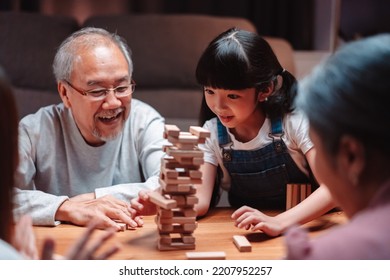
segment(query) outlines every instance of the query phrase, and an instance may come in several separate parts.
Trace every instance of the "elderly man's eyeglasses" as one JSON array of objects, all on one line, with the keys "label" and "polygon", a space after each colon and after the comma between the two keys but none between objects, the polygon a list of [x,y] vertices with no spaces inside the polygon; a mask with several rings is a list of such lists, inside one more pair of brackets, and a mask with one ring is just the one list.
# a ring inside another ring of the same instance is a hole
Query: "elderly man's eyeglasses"
[{"label": "elderly man's eyeglasses", "polygon": [[125,85],[121,85],[114,88],[99,88],[93,89],[86,91],[78,89],[72,85],[69,81],[65,80],[66,83],[73,89],[77,92],[84,96],[86,96],[96,101],[105,99],[107,95],[108,95],[110,91],[113,91],[116,97],[119,98],[126,97],[130,95],[134,92],[136,83],[132,80],[130,84]]}]

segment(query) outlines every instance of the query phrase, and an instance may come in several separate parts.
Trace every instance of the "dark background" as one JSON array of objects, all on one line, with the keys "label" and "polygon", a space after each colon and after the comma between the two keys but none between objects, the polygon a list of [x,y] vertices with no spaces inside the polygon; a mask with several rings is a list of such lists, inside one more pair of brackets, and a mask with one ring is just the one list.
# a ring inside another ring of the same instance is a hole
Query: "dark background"
[{"label": "dark background", "polygon": [[[126,7],[119,12],[124,13],[188,13],[243,17],[252,21],[261,35],[286,38],[296,50],[312,50],[314,46],[315,16],[316,0],[124,0],[119,2]],[[385,32],[390,32],[390,1],[386,0],[339,0],[340,4],[337,35],[344,41],[348,41],[374,34]],[[0,0],[0,10],[13,10],[29,12],[42,12],[42,4],[49,1],[37,0]],[[59,11],[63,11],[64,6],[87,1],[53,0]],[[98,5],[102,6],[115,5],[119,1],[90,0],[90,5]]]}]

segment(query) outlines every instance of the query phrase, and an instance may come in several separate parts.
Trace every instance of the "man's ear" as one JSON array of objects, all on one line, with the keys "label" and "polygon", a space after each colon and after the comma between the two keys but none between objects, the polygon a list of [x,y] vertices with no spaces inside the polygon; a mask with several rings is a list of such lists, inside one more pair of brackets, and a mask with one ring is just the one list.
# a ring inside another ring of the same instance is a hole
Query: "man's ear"
[{"label": "man's ear", "polygon": [[64,103],[65,107],[69,109],[70,107],[71,109],[71,103],[68,97],[69,92],[68,92],[67,88],[63,82],[61,80],[57,85],[58,91],[63,103]]},{"label": "man's ear", "polygon": [[258,96],[258,100],[259,102],[263,102],[267,100],[267,99],[274,91],[274,83],[269,83],[269,84],[266,88],[259,92]]},{"label": "man's ear", "polygon": [[366,161],[365,150],[363,144],[355,138],[349,135],[345,135],[341,137],[339,146],[338,157],[341,170],[344,170],[347,177],[350,182],[355,186],[359,183],[359,179],[365,167]]}]

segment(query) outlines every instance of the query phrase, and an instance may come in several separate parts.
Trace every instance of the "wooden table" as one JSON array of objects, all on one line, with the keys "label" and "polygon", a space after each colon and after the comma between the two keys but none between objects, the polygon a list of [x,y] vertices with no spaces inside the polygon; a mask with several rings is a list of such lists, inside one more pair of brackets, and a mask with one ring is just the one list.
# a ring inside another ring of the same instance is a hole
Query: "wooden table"
[{"label": "wooden table", "polygon": [[[236,228],[230,216],[234,209],[226,208],[217,208],[211,211],[207,216],[198,221],[198,227],[194,233],[196,240],[196,250],[190,250],[194,252],[207,251],[224,251],[226,254],[226,259],[265,259],[269,260],[282,258],[285,252],[284,241],[283,237],[272,238],[260,232],[254,232]],[[122,249],[111,258],[123,260],[134,259],[152,260],[161,259],[186,259],[185,250],[165,251],[160,251],[156,248],[158,235],[157,231],[157,227],[154,221],[154,216],[144,217],[145,225],[141,228],[119,232],[116,235],[109,243],[113,243],[118,242],[122,244]],[[63,255],[74,241],[80,236],[85,229],[84,228],[66,224],[62,224],[56,227],[34,227],[38,248],[41,248],[42,242],[44,238],[50,236],[56,240],[56,254]],[[336,224],[340,224],[345,222],[346,218],[343,212],[334,211],[304,225],[310,229],[310,235],[314,236],[322,233],[330,227]],[[239,252],[233,243],[232,238],[233,235],[245,235],[252,244],[252,252]],[[276,211],[263,211],[271,215],[277,215]],[[101,231],[97,231],[96,234],[101,234]]]}]

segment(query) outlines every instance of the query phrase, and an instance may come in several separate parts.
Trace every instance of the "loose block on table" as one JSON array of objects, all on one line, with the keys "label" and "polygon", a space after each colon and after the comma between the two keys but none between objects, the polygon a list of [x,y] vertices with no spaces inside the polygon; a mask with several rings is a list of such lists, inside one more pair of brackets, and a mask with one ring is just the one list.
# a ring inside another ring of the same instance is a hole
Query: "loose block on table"
[{"label": "loose block on table", "polygon": [[222,260],[226,259],[226,253],[222,251],[211,251],[209,252],[186,252],[186,255],[187,259],[194,260]]},{"label": "loose block on table", "polygon": [[233,241],[236,246],[240,252],[250,252],[252,251],[252,247],[250,243],[245,236],[239,235],[234,235],[233,237]]}]

